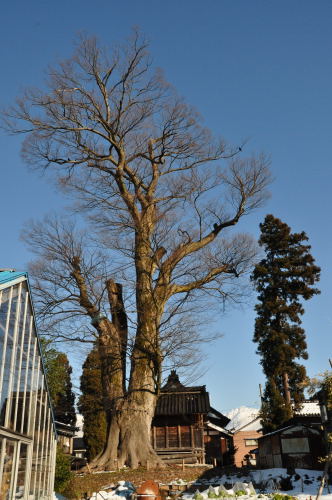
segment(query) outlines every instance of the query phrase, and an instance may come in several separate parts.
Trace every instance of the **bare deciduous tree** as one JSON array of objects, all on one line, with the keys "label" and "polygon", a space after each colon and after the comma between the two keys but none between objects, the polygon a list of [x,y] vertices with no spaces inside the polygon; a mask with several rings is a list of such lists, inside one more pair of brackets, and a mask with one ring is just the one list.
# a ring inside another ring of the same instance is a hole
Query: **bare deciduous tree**
[{"label": "bare deciduous tree", "polygon": [[[241,217],[260,205],[266,196],[266,187],[269,181],[268,161],[264,156],[242,159],[241,147],[231,148],[223,141],[215,141],[208,130],[202,126],[199,115],[179,97],[159,72],[152,72],[145,42],[136,33],[125,47],[114,50],[111,60],[94,39],[83,40],[72,58],[49,71],[48,91],[28,90],[6,114],[6,124],[12,132],[26,134],[23,149],[24,158],[33,165],[54,171],[62,187],[75,195],[77,202],[76,208],[90,220],[90,229],[81,233],[55,219],[32,225],[25,237],[40,257],[33,267],[39,314],[49,328],[64,322],[59,334],[83,341],[82,330],[88,336],[94,332],[102,362],[103,384],[106,408],[110,416],[108,441],[102,454],[95,460],[94,465],[108,467],[114,459],[133,467],[160,462],[150,444],[149,433],[160,383],[162,366],[167,357],[177,358],[180,348],[188,348],[187,353],[202,336],[192,333],[191,345],[189,336],[197,308],[203,308],[204,297],[225,300],[228,296],[235,297],[240,276],[251,266],[257,248],[249,236],[238,234],[232,237],[227,229],[237,224]],[[128,287],[125,310],[120,281]],[[83,330],[78,318],[90,318],[91,324]],[[130,372],[126,384],[126,363],[130,351]]]}]

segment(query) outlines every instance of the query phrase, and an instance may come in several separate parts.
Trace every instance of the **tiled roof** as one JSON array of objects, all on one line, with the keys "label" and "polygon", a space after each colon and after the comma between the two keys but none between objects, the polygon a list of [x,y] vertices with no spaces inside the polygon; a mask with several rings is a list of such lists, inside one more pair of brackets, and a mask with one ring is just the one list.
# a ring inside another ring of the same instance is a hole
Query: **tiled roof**
[{"label": "tiled roof", "polygon": [[166,415],[186,415],[204,413],[208,413],[210,409],[209,395],[204,386],[197,386],[187,387],[181,384],[178,376],[175,370],[172,370],[165,385],[161,389],[161,394],[159,395],[155,412],[155,416]]},{"label": "tiled roof", "polygon": [[319,403],[316,401],[307,401],[303,402],[300,409],[295,411],[295,415],[298,416],[320,416],[320,412]]},{"label": "tiled roof", "polygon": [[209,395],[206,391],[204,392],[187,392],[161,393],[158,399],[155,412],[155,416],[164,415],[185,415],[203,413],[208,413],[210,408]]}]

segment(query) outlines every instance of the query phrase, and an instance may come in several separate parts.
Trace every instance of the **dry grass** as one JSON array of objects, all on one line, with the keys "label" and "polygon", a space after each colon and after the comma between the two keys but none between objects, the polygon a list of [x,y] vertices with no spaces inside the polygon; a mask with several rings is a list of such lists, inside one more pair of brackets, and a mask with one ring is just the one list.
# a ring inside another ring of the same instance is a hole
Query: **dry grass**
[{"label": "dry grass", "polygon": [[95,491],[100,491],[103,487],[113,483],[115,484],[120,480],[126,480],[132,482],[136,487],[146,480],[153,480],[159,483],[167,484],[174,480],[181,479],[188,481],[193,481],[203,475],[205,476],[209,474],[210,468],[202,466],[196,467],[185,467],[183,471],[181,467],[173,465],[163,469],[148,470],[141,468],[133,470],[125,469],[114,472],[108,472],[80,475],[76,474],[66,489],[63,494],[71,500],[84,498],[84,494],[90,495]]}]

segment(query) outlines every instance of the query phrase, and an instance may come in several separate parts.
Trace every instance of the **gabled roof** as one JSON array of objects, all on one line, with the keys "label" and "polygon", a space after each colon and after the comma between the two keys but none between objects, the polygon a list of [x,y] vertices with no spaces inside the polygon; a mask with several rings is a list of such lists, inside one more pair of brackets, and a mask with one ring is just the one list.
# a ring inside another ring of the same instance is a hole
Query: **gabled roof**
[{"label": "gabled roof", "polygon": [[27,279],[27,272],[18,272],[14,270],[1,270],[0,268],[0,284],[2,284],[13,281],[21,277],[26,277]]},{"label": "gabled roof", "polygon": [[206,424],[206,426],[210,428],[218,431],[230,437],[234,435],[231,432],[224,428],[216,425],[209,421]]},{"label": "gabled roof", "polygon": [[210,422],[219,427],[220,427],[224,428],[230,421],[230,419],[214,408],[212,407],[211,406],[208,414],[208,418]]},{"label": "gabled roof", "polygon": [[260,430],[261,426],[260,423],[259,410],[256,408],[251,408],[244,406],[240,406],[242,407],[235,408],[228,413],[228,417],[232,420],[227,424],[227,429],[234,433],[245,430],[248,431]]},{"label": "gabled roof", "polygon": [[180,382],[179,377],[177,374],[175,370],[171,370],[171,372],[168,378],[166,383],[161,389],[161,393],[165,393],[172,392],[170,393],[179,392],[186,392],[184,393],[192,392],[190,393],[199,392],[206,392],[206,387],[205,385],[201,386],[185,386]]},{"label": "gabled roof", "polygon": [[78,427],[68,424],[59,421],[55,421],[55,425],[57,432],[59,435],[63,435],[73,437],[78,429]]},{"label": "gabled roof", "polygon": [[187,394],[184,393],[180,394],[161,394],[158,399],[155,412],[155,416],[164,415],[185,415],[207,413],[210,407],[209,400],[209,395],[206,391],[205,393]]},{"label": "gabled roof", "polygon": [[175,370],[172,370],[165,385],[161,388],[161,392],[158,398],[155,412],[155,416],[168,415],[186,415],[203,413],[207,414],[210,409],[209,395],[205,386],[197,386],[187,387],[181,384]]},{"label": "gabled roof", "polygon": [[302,428],[314,433],[320,433],[319,429],[317,429],[310,425],[306,424],[292,424],[275,430],[260,437],[257,439],[261,440],[267,437],[285,432],[285,433],[291,429],[297,428]]},{"label": "gabled roof", "polygon": [[258,431],[261,430],[261,418],[262,417],[258,416],[252,420],[239,428],[235,429],[233,432],[234,434],[241,431],[245,431],[246,429],[250,431],[250,430],[254,430]]},{"label": "gabled roof", "polygon": [[294,413],[295,416],[307,416],[305,417],[314,416],[319,416],[320,418],[320,409],[318,401],[304,401],[299,409],[295,410]]}]

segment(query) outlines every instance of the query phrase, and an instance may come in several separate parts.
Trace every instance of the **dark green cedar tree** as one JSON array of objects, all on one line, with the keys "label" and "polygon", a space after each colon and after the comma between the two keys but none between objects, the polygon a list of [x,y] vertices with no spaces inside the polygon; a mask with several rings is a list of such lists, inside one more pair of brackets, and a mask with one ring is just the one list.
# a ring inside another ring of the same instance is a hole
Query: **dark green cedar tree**
[{"label": "dark green cedar tree", "polygon": [[267,215],[264,221],[260,226],[261,232],[259,243],[265,250],[265,257],[255,267],[251,277],[258,294],[258,303],[255,308],[257,314],[253,341],[258,344],[257,352],[261,357],[261,364],[267,379],[262,402],[261,414],[264,433],[275,429],[289,419],[292,415],[292,406],[298,407],[304,399],[304,389],[303,385],[306,379],[306,369],[296,360],[308,358],[305,330],[301,326],[301,317],[305,311],[300,300],[308,300],[320,291],[313,286],[320,279],[320,270],[310,252],[311,247],[307,244],[308,238],[305,232],[297,233],[291,233],[291,229],[288,225],[272,215]]},{"label": "dark green cedar tree", "polygon": [[75,401],[75,395],[72,389],[72,384],[71,379],[72,369],[67,358],[66,354],[59,351],[53,347],[51,341],[45,339],[41,339],[41,343],[46,377],[54,412],[55,420],[70,425],[75,426],[76,422]]},{"label": "dark green cedar tree", "polygon": [[83,365],[83,369],[81,379],[81,390],[82,394],[79,400],[79,410],[83,416],[84,421],[83,428],[84,440],[87,450],[88,459],[91,460],[99,454],[103,450],[106,440],[107,422],[106,413],[104,409],[101,376],[101,369],[100,358],[96,346],[88,355]]}]

